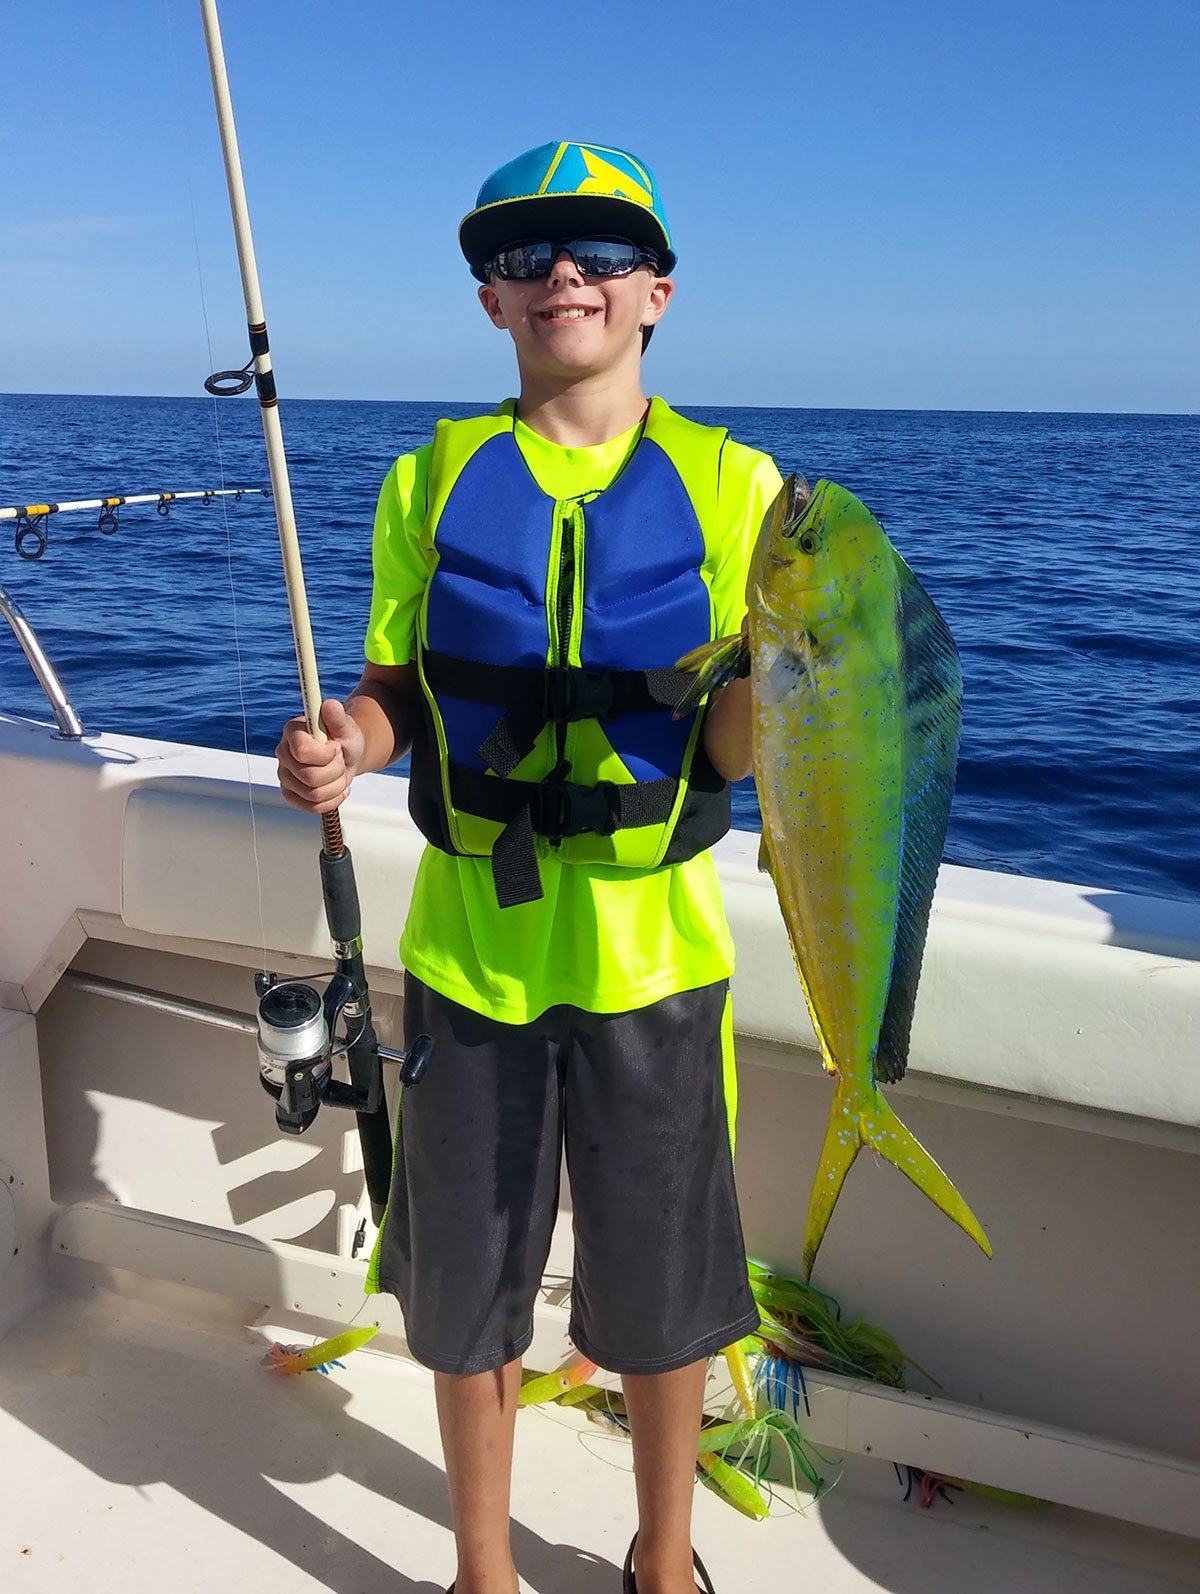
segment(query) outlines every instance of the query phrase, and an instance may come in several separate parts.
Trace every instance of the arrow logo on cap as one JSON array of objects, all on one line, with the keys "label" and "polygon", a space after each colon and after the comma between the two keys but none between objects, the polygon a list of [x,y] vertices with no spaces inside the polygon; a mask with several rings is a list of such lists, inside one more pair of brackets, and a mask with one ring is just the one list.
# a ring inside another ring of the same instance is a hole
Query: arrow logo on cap
[{"label": "arrow logo on cap", "polygon": [[648,208],[653,206],[652,194],[622,170],[580,145],[580,152],[589,176],[575,189],[578,194],[593,193],[624,197]]}]

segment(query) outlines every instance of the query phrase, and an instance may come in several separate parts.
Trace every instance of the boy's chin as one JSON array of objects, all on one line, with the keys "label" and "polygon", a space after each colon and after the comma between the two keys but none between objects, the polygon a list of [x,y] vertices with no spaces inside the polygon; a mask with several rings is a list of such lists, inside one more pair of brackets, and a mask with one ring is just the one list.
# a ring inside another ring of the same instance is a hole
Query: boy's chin
[{"label": "boy's chin", "polygon": [[548,375],[578,376],[588,374],[598,374],[624,363],[632,349],[640,350],[640,333],[637,340],[615,340],[608,337],[577,333],[568,336],[556,335],[552,340],[540,341],[527,354],[527,362]]}]

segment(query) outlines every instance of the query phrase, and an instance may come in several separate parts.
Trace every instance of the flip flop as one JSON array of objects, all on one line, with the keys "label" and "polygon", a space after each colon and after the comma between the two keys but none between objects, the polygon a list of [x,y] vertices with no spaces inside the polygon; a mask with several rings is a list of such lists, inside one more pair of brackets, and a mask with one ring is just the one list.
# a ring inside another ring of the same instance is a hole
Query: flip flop
[{"label": "flip flop", "polygon": [[[637,1594],[637,1587],[633,1569],[633,1561],[637,1535],[635,1534],[628,1550],[623,1570],[623,1594]],[[698,1554],[693,1550],[694,1567],[701,1580],[697,1594],[715,1594],[715,1590],[707,1572]]]}]

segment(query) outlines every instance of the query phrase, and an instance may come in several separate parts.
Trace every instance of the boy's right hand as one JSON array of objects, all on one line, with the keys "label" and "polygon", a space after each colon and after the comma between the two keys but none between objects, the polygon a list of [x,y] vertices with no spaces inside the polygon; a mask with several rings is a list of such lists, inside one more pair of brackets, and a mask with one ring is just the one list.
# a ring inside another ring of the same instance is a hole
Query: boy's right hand
[{"label": "boy's right hand", "polygon": [[298,717],[287,722],[276,750],[279,783],[282,794],[290,805],[317,815],[332,811],[342,803],[361,764],[365,745],[364,733],[338,700],[325,700],[321,706],[321,720],[328,740],[320,742],[309,733],[306,718]]}]

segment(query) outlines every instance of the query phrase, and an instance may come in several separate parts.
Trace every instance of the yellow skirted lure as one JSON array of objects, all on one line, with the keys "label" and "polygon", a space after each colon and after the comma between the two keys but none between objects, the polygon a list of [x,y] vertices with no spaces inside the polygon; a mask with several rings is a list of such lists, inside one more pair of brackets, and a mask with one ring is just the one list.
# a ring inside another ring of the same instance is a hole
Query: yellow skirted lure
[{"label": "yellow skirted lure", "polygon": [[[789,1467],[793,1495],[798,1499],[801,1476],[814,1496],[821,1493],[825,1481],[817,1470],[817,1461],[829,1466],[829,1460],[806,1443],[794,1419],[776,1408],[759,1412],[748,1352],[751,1340],[728,1347],[724,1354],[743,1416],[734,1422],[709,1421],[702,1427],[697,1450],[697,1469],[704,1483],[743,1514],[758,1521],[770,1516],[770,1504],[761,1489],[777,1446],[781,1449]],[[554,1405],[581,1407],[592,1421],[613,1432],[629,1436],[630,1425],[621,1394],[590,1383],[598,1365],[580,1355],[550,1374],[528,1374],[517,1401],[521,1407]]]},{"label": "yellow skirted lure", "polygon": [[574,1358],[557,1371],[532,1377],[522,1384],[518,1398],[518,1407],[539,1405],[554,1401],[564,1404],[580,1404],[597,1391],[588,1383],[598,1369],[597,1364],[583,1357]]},{"label": "yellow skirted lure", "polygon": [[282,1376],[292,1376],[311,1371],[317,1371],[328,1374],[330,1367],[343,1365],[340,1359],[368,1342],[378,1331],[378,1325],[374,1324],[343,1332],[309,1347],[273,1343],[263,1360],[263,1365],[272,1372]]},{"label": "yellow skirted lure", "polygon": [[772,875],[825,1068],[839,1080],[811,1194],[803,1247],[803,1272],[807,1279],[849,1169],[862,1146],[869,1145],[901,1171],[991,1255],[983,1229],[951,1182],[896,1116],[877,1087],[903,1076],[927,925],[948,820],[961,716],[961,678],[955,644],[941,616],[868,509],[846,490],[824,479],[812,491],[795,475],[786,482],[760,532],[747,589],[748,636],[721,639],[679,661],[698,675],[678,714],[749,665],[753,691],[753,763],[763,827],[761,863]]}]

